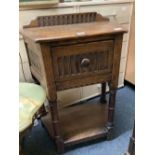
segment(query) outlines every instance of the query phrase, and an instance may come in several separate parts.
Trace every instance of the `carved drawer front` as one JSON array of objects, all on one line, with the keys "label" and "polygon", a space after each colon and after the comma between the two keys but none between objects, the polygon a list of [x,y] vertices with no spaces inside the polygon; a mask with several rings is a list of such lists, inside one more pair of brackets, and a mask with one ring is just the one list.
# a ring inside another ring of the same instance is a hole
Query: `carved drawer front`
[{"label": "carved drawer front", "polygon": [[93,78],[93,80],[89,80],[89,83],[85,82],[86,84],[98,82],[94,80],[96,78],[93,76],[97,75],[100,76],[100,80],[102,79],[100,75],[104,76],[102,75],[108,76],[106,75],[111,75],[112,68],[113,50],[113,43],[112,39],[107,41],[93,42],[85,44],[81,44],[57,47],[53,48],[52,51],[53,63],[55,80],[58,82],[63,82],[61,81],[69,80],[70,82],[78,79]]}]

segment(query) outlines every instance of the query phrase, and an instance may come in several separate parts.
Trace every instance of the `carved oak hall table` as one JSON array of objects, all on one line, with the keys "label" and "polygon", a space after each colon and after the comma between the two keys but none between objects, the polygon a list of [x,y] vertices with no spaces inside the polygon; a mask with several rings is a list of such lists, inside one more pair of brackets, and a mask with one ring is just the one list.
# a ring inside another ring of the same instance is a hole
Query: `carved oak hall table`
[{"label": "carved oak hall table", "polygon": [[[67,14],[61,15],[41,16],[34,20],[28,25],[23,27],[23,28],[20,32],[23,36],[29,60],[30,68],[33,77],[45,88],[49,102],[49,111],[47,115],[42,118],[43,123],[54,140],[57,147],[58,152],[64,152],[64,147],[86,141],[109,136],[113,127],[116,91],[118,83],[119,68],[121,52],[123,34],[127,31],[119,25],[112,23],[106,18],[95,12],[88,12],[86,13]],[[59,109],[57,103],[57,91],[88,85],[101,83],[102,85],[101,103],[87,104],[81,104]],[[105,96],[106,82],[109,87],[109,100],[107,104]]]}]

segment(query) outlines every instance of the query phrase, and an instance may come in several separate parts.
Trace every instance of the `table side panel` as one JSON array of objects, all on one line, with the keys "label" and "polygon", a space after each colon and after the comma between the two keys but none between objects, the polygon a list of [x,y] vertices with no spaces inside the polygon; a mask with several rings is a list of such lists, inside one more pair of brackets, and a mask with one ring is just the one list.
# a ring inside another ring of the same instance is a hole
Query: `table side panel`
[{"label": "table side panel", "polygon": [[51,55],[50,51],[50,47],[47,45],[42,44],[33,42],[33,41],[27,38],[24,40],[26,47],[26,49],[30,66],[31,73],[37,82],[39,82],[46,91],[48,99],[51,100],[56,100],[57,96],[56,93],[54,77],[52,71],[53,68],[52,63]]},{"label": "table side panel", "polygon": [[41,52],[40,45],[33,42],[27,39],[24,40],[24,41],[26,49],[27,55],[28,55],[28,59],[30,67],[31,72],[34,77],[35,75],[35,77],[41,84],[42,79],[43,80],[42,76],[43,78],[43,73],[41,63]]}]

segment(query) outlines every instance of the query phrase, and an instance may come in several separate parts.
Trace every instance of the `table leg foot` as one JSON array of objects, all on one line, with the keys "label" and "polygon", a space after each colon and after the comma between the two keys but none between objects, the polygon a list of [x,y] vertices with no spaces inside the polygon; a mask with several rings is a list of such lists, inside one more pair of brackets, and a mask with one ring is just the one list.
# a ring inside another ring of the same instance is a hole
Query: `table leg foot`
[{"label": "table leg foot", "polygon": [[112,140],[113,138],[113,124],[109,122],[108,122],[106,126],[106,127],[108,130],[107,136],[107,140]]},{"label": "table leg foot", "polygon": [[54,141],[56,142],[57,152],[59,154],[63,154],[64,152],[64,144],[62,140],[58,138]]}]

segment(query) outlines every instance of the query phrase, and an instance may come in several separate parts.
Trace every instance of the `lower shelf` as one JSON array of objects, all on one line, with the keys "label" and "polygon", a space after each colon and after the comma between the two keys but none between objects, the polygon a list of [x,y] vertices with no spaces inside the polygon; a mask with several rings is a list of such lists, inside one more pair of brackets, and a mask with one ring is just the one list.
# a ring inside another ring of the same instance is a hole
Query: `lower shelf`
[{"label": "lower shelf", "polygon": [[[107,104],[95,103],[85,103],[87,104],[82,104],[74,106],[67,108],[62,109],[59,111],[60,127],[61,134],[65,145],[71,145],[75,144],[89,140],[95,139],[101,137],[105,137],[108,132],[107,128],[105,128],[105,126],[107,122],[108,111],[108,107]],[[51,136],[53,136],[52,130],[51,123],[52,122],[49,115],[48,115],[44,117],[43,116],[42,120],[45,126],[48,130]]]}]

